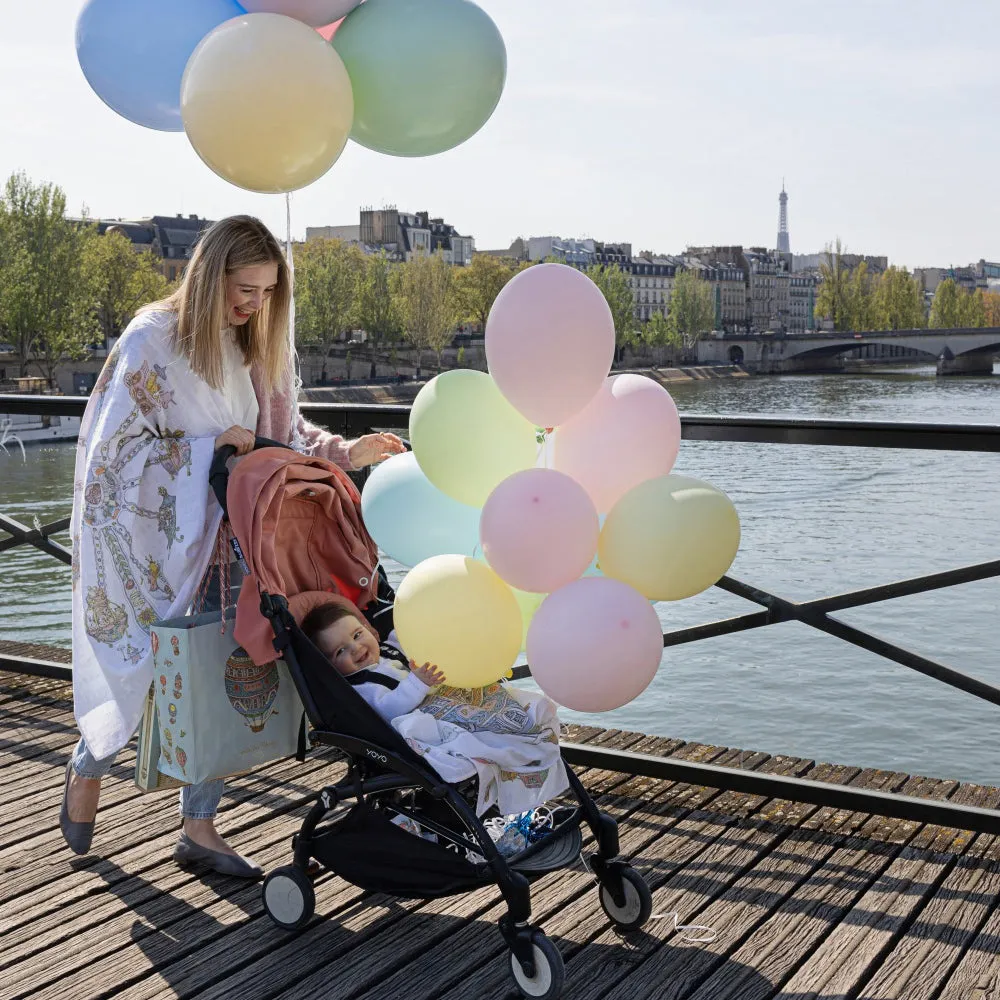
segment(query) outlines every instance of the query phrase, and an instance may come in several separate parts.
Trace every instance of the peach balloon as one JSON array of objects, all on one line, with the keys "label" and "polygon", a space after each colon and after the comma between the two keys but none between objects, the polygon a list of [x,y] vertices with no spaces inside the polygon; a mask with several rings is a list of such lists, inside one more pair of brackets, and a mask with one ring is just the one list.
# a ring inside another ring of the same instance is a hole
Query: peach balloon
[{"label": "peach balloon", "polygon": [[316,28],[317,32],[327,41],[331,41],[338,28],[343,22],[343,17],[330,24]]},{"label": "peach balloon", "polygon": [[643,375],[627,373],[607,378],[596,395],[581,412],[555,431],[552,461],[555,468],[567,474],[581,484],[593,501],[599,513],[606,514],[619,499],[640,483],[669,473],[677,458],[681,437],[680,418],[672,397],[659,383]]},{"label": "peach balloon", "polygon": [[512,278],[499,293],[489,314],[484,337],[488,369],[504,396],[524,416],[541,428],[556,427],[581,410],[599,390],[614,358],[615,332],[611,311],[599,287],[583,273],[566,265],[549,263],[532,266]]},{"label": "peach balloon", "polygon": [[576,581],[547,596],[536,613],[527,632],[526,655],[536,684],[554,701],[576,712],[601,712],[616,709],[635,699],[650,684],[661,662],[663,647],[661,626],[655,610],[642,595],[621,581],[589,576]]},{"label": "peach balloon", "polygon": [[537,593],[549,593],[580,577],[596,554],[600,526],[596,510],[583,488],[567,475],[551,469],[535,468],[517,472],[503,480],[492,492],[483,507],[480,522],[480,542],[485,558],[493,570],[510,585],[520,590]]}]

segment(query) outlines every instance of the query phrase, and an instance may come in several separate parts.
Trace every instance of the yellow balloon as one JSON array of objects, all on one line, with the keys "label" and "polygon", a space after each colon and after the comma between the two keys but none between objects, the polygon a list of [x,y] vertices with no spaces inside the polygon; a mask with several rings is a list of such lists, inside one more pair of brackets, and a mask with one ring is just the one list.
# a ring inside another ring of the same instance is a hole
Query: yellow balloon
[{"label": "yellow balloon", "polygon": [[457,687],[475,688],[491,684],[506,674],[520,651],[522,632],[521,612],[511,588],[484,563],[459,555],[439,555],[421,562],[408,573],[397,590],[394,608],[394,624],[402,647],[417,664],[429,662],[437,665],[445,675],[447,684]]},{"label": "yellow balloon", "polygon": [[646,481],[636,486],[617,502],[608,515],[601,531],[598,550],[599,565],[604,575],[627,583],[651,600],[672,601],[690,597],[710,587],[724,575],[736,556],[740,539],[740,523],[735,509],[728,496],[710,484],[694,478],[671,474]]},{"label": "yellow balloon", "polygon": [[517,412],[503,396],[490,375],[478,371],[458,369],[439,374],[421,389],[412,406],[409,425],[411,444],[420,469],[438,489],[455,499],[474,507],[481,507],[496,486],[514,472],[535,466],[538,452],[535,427]]},{"label": "yellow balloon", "polygon": [[305,187],[326,173],[342,153],[353,123],[354,105],[350,80],[340,56],[316,31],[300,21],[279,14],[255,13],[234,18],[219,25],[200,42],[187,64],[181,87],[181,111],[186,134],[199,156],[214,172],[237,186],[256,192],[286,192]]},{"label": "yellow balloon", "polygon": [[521,614],[522,624],[521,651],[525,651],[527,633],[535,614],[548,594],[526,592],[512,588],[516,600]]}]

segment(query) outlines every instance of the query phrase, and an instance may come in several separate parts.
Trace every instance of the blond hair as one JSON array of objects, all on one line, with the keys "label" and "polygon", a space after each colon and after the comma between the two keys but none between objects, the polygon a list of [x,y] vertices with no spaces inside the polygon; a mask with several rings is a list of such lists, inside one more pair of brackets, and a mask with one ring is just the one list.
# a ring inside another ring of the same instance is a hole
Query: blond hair
[{"label": "blond hair", "polygon": [[280,385],[289,367],[289,314],[292,292],[290,272],[277,240],[259,219],[242,215],[225,218],[213,224],[199,239],[179,287],[168,298],[146,305],[141,311],[159,309],[175,312],[177,319],[174,335],[174,346],[188,361],[193,371],[215,389],[223,388],[222,332],[229,327],[226,284],[227,277],[244,268],[273,263],[278,267],[277,283],[271,296],[245,325],[233,328],[234,336],[247,365],[259,365],[268,389]]}]

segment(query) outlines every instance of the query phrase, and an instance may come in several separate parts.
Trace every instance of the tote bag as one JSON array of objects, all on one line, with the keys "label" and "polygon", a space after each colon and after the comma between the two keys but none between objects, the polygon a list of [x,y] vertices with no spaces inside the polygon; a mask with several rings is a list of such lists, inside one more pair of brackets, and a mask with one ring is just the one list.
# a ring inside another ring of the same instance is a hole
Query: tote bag
[{"label": "tote bag", "polygon": [[154,692],[160,742],[159,772],[188,784],[245,772],[270,761],[296,754],[304,709],[285,664],[277,660],[258,667],[232,637],[235,608],[228,608],[224,616],[216,611],[156,622],[151,628],[154,671]]}]

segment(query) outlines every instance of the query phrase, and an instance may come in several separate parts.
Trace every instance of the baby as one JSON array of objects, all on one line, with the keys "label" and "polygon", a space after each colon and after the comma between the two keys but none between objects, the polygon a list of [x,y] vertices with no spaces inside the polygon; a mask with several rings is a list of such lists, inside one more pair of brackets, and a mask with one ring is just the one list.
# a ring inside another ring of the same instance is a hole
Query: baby
[{"label": "baby", "polygon": [[366,701],[401,734],[411,748],[425,759],[447,782],[456,783],[479,774],[478,815],[495,805],[505,815],[523,814],[566,790],[568,781],[558,746],[559,723],[555,704],[544,695],[496,683],[477,689],[461,689],[443,685],[445,677],[437,667],[428,663],[418,666],[400,650],[394,632],[381,648],[373,631],[350,609],[330,602],[314,608],[302,619],[302,631]]}]

